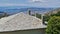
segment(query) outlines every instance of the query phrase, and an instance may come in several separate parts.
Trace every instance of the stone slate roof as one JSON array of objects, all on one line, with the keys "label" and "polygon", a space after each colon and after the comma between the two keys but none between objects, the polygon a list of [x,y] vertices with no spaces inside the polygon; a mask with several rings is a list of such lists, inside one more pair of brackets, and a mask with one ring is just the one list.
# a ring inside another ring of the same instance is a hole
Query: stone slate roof
[{"label": "stone slate roof", "polygon": [[0,19],[0,32],[9,31],[22,30],[33,29],[42,28],[46,28],[46,26],[42,24],[42,20],[37,18],[33,16],[28,15],[21,12],[21,13],[16,14],[8,17],[3,17],[5,18]]}]

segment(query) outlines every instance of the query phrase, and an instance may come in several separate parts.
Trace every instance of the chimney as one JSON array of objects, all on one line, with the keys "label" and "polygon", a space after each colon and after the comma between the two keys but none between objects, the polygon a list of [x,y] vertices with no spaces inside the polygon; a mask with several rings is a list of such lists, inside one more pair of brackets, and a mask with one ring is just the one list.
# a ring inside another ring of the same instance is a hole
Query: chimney
[{"label": "chimney", "polygon": [[45,22],[44,18],[44,14],[41,15],[42,23],[43,25],[47,25]]},{"label": "chimney", "polygon": [[27,14],[30,15],[31,15],[31,10],[29,8]]}]

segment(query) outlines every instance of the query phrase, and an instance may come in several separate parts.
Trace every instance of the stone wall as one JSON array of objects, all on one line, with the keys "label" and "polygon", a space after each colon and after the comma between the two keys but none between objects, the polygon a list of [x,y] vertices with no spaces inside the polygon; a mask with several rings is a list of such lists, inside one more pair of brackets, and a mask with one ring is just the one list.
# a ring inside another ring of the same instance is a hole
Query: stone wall
[{"label": "stone wall", "polygon": [[0,32],[0,34],[45,34],[45,29],[34,29],[30,30],[22,30],[18,31],[6,32]]}]

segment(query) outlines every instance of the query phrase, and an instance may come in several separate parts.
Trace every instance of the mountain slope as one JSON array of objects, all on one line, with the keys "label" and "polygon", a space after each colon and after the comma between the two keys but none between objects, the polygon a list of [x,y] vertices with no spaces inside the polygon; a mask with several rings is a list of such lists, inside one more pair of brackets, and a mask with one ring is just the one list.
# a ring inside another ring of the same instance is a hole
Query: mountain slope
[{"label": "mountain slope", "polygon": [[27,12],[29,8],[30,9],[31,9],[32,12],[37,11],[37,12],[42,14],[42,13],[50,11],[54,9],[55,8],[44,8],[32,7],[21,7],[17,6],[19,7],[0,7],[0,11],[5,12],[9,14],[15,14],[21,12]]}]

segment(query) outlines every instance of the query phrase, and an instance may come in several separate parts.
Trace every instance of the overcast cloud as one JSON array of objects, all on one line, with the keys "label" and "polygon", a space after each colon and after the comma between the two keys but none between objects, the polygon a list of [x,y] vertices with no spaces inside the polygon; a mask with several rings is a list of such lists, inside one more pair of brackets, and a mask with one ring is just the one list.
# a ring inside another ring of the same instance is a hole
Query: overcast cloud
[{"label": "overcast cloud", "polygon": [[0,6],[24,6],[37,7],[60,7],[60,0],[0,0]]}]

